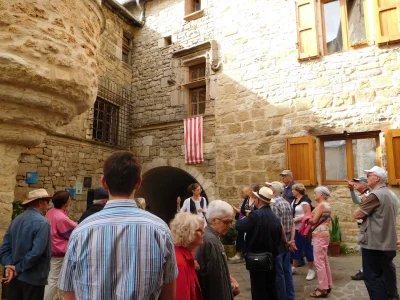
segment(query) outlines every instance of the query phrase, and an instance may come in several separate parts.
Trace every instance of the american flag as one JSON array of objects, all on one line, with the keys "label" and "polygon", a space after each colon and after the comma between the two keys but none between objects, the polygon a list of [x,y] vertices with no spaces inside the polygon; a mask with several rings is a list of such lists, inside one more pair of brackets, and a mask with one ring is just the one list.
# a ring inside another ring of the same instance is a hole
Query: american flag
[{"label": "american flag", "polygon": [[203,116],[191,118],[184,120],[184,128],[185,150],[185,164],[198,164],[203,162]]}]

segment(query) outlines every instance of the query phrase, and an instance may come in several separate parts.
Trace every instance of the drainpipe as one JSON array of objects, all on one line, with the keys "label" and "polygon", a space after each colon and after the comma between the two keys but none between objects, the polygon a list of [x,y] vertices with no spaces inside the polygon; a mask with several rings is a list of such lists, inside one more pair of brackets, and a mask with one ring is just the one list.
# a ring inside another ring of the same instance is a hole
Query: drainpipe
[{"label": "drainpipe", "polygon": [[134,25],[141,27],[144,25],[144,8],[142,8],[139,4],[138,6],[141,10],[141,14],[140,19],[138,19],[129,11],[125,8],[122,4],[126,5],[127,4],[135,1],[137,5],[139,2],[139,0],[129,1],[127,1],[107,0],[102,0],[106,3],[113,9],[113,11],[122,16]]}]

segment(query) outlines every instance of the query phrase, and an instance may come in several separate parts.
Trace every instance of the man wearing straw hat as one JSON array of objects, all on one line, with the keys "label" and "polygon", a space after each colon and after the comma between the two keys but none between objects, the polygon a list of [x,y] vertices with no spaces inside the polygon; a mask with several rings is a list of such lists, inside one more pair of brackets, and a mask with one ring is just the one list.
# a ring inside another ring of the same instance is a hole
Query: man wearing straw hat
[{"label": "man wearing straw hat", "polygon": [[6,267],[6,277],[2,280],[9,284],[8,300],[27,299],[32,300],[43,299],[45,287],[50,268],[51,248],[50,222],[43,216],[47,209],[51,198],[45,189],[39,189],[29,192],[29,198],[20,205],[26,207],[25,212],[15,218],[8,228],[1,247],[0,248],[0,263]]}]

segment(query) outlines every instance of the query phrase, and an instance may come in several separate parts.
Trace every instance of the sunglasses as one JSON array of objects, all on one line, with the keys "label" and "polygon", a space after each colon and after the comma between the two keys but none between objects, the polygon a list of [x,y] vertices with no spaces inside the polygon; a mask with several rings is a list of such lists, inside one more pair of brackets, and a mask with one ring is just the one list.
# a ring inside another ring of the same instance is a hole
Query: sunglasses
[{"label": "sunglasses", "polygon": [[224,220],[217,218],[219,220],[225,224],[225,225],[229,225],[233,223],[233,220]]}]

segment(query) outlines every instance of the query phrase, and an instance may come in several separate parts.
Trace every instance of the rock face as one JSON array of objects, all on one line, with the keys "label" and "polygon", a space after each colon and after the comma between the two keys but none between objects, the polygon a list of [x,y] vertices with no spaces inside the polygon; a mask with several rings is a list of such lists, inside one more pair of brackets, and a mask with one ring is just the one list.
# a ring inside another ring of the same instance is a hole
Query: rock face
[{"label": "rock face", "polygon": [[76,115],[88,109],[90,105],[94,102],[97,91],[97,63],[96,58],[99,47],[100,35],[105,25],[104,17],[99,0],[93,0],[49,1],[45,0],[23,1],[13,0],[9,1],[0,1],[0,100],[2,104],[0,115],[2,126],[0,133],[0,138],[3,142],[20,144],[28,146],[40,143],[46,133],[54,131],[56,127],[67,123]]}]

